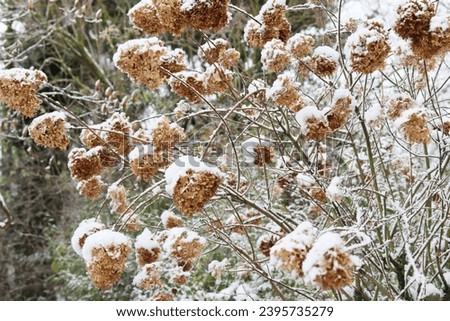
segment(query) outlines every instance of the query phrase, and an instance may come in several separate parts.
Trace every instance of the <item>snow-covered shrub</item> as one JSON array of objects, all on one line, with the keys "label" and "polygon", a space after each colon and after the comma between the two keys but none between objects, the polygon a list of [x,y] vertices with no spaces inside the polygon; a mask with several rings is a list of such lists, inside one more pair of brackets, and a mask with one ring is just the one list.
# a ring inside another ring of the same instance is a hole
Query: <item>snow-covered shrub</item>
[{"label": "snow-covered shrub", "polygon": [[[281,0],[269,0],[251,7],[226,1],[182,0],[164,1],[142,0],[128,10],[129,26],[111,52],[103,69],[90,65],[98,75],[111,75],[76,95],[67,88],[57,89],[58,81],[32,69],[7,69],[0,71],[0,101],[31,118],[40,106],[59,110],[34,119],[26,131],[37,144],[50,148],[69,149],[67,167],[79,193],[92,201],[97,218],[82,222],[72,236],[72,247],[86,261],[88,276],[96,288],[106,290],[119,282],[121,274],[133,289],[132,298],[161,300],[184,299],[310,299],[419,300],[449,296],[449,225],[448,218],[450,109],[447,105],[450,95],[447,53],[450,49],[450,21],[440,5],[450,7],[446,1],[402,0],[400,4],[366,5],[367,13],[352,9],[363,2],[311,1],[301,5]],[[294,25],[293,12],[328,13],[314,26]],[[68,107],[72,101],[91,108],[82,112]],[[64,103],[55,101],[55,91],[65,97]],[[100,90],[102,81],[110,90]],[[41,93],[37,90],[48,81]]]}]

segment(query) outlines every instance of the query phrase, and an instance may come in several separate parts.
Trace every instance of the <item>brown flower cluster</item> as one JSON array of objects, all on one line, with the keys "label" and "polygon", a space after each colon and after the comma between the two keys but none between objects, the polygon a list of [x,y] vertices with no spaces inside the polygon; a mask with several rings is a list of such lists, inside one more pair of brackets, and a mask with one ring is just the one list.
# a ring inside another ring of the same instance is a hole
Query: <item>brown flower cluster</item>
[{"label": "brown flower cluster", "polygon": [[225,27],[228,22],[228,8],[229,0],[192,1],[188,2],[180,0],[143,0],[129,10],[128,14],[134,26],[146,33],[156,35],[165,32],[169,32],[176,36],[181,35],[187,27],[191,27],[202,30],[213,30],[217,31]]},{"label": "brown flower cluster", "polygon": [[307,36],[300,33],[298,33],[293,36],[287,41],[287,49],[292,56],[299,60],[304,58],[308,56],[312,51],[312,49],[315,43],[315,39],[310,36]]},{"label": "brown flower cluster", "polygon": [[131,124],[125,114],[116,112],[111,117],[107,119],[103,126],[102,136],[103,140],[107,143],[107,146],[111,148],[120,155],[124,155],[129,153],[131,146],[131,141],[130,137],[132,132]]},{"label": "brown flower cluster", "polygon": [[332,106],[330,111],[327,114],[327,119],[329,127],[332,131],[336,130],[340,128],[345,125],[352,111],[353,99],[349,91],[343,89],[336,91],[334,98],[333,106]]},{"label": "brown flower cluster", "polygon": [[308,252],[313,244],[315,231],[310,222],[303,222],[296,229],[279,240],[270,248],[270,263],[274,266],[287,272],[291,272],[297,276],[295,277],[303,277],[304,273],[302,266],[306,258]]},{"label": "brown flower cluster", "polygon": [[86,180],[80,181],[77,185],[77,189],[81,195],[91,200],[95,200],[99,198],[102,192],[107,186],[107,184],[106,184],[102,181],[101,176],[94,176]]},{"label": "brown flower cluster", "polygon": [[94,176],[98,175],[102,172],[104,168],[101,163],[101,159],[99,154],[101,150],[101,147],[96,147],[87,151],[83,148],[75,148],[71,150],[68,156],[68,167],[72,178],[76,180],[81,181],[87,180]]},{"label": "brown flower cluster", "polygon": [[163,225],[166,229],[170,229],[178,227],[183,227],[184,225],[182,218],[174,214],[173,212],[169,211],[164,211],[161,216],[161,220],[163,224]]},{"label": "brown flower cluster", "polygon": [[107,198],[111,200],[111,205],[110,203],[111,210],[113,213],[120,214],[124,214],[128,207],[129,207],[128,196],[128,192],[129,192],[123,185],[114,183],[114,184],[110,185],[107,192]]},{"label": "brown flower cluster", "polygon": [[170,76],[168,72],[172,73],[176,73],[186,69],[184,62],[185,58],[185,54],[181,49],[171,50],[164,46],[163,42],[153,36],[152,38],[147,38],[130,40],[123,44],[119,45],[118,49],[113,58],[115,66],[123,72],[127,74],[132,81],[138,84],[143,85],[151,89],[158,89]]},{"label": "brown flower cluster", "polygon": [[89,128],[84,128],[80,134],[80,139],[84,146],[88,148],[101,147],[98,152],[100,157],[102,166],[107,167],[112,167],[116,164],[117,158],[117,154],[124,155],[130,151],[132,144],[131,136],[132,132],[132,126],[125,113],[114,112],[105,122],[98,124],[89,126]]},{"label": "brown flower cluster", "polygon": [[273,145],[268,146],[258,145],[253,148],[253,152],[255,153],[254,162],[255,166],[264,166],[264,164],[270,164],[273,160],[275,156],[275,150]]},{"label": "brown flower cluster", "polygon": [[173,150],[174,146],[182,141],[186,138],[184,131],[180,126],[175,123],[170,123],[166,117],[161,117],[158,121],[156,127],[152,129],[151,134],[151,138],[155,152],[157,152]]},{"label": "brown flower cluster", "polygon": [[417,103],[410,97],[406,95],[402,94],[399,94],[389,100],[388,104],[388,108],[387,115],[390,120],[395,120],[399,118],[404,111],[409,110],[415,107],[416,107]]},{"label": "brown flower cluster", "polygon": [[133,280],[133,284],[142,289],[147,290],[157,287],[162,287],[163,283],[161,277],[160,265],[156,263],[150,263],[143,266],[139,273],[135,276]]},{"label": "brown flower cluster", "polygon": [[[140,178],[146,182],[150,181],[157,173],[160,168],[164,168],[171,163],[164,159],[162,154],[155,154],[152,150],[148,150],[143,152],[143,154],[139,154],[137,158],[130,157],[130,167],[132,171],[133,175]],[[130,155],[134,153],[135,150],[139,150],[137,147]]]},{"label": "brown flower cluster", "polygon": [[264,45],[263,49],[261,53],[261,60],[264,69],[275,73],[279,73],[283,71],[289,67],[291,62],[291,57],[288,51],[284,42],[278,39],[272,39]]},{"label": "brown flower cluster", "polygon": [[204,100],[201,97],[207,94],[206,87],[206,83],[205,76],[203,73],[196,71],[184,71],[176,74],[174,78],[173,76],[169,81],[172,91],[181,96],[186,98],[186,100],[192,103],[198,103]]},{"label": "brown flower cluster", "polygon": [[240,58],[240,53],[236,50],[232,48],[228,48],[228,42],[221,38],[209,41],[200,47],[198,51],[198,55],[200,59],[208,64],[212,65],[216,63],[220,64],[223,68],[227,69],[232,67]]},{"label": "brown flower cluster", "polygon": [[18,68],[11,68],[13,69],[0,70],[0,101],[10,108],[17,110],[23,115],[27,117],[33,117],[42,102],[38,97],[37,92],[42,85],[47,82],[47,76],[41,71]]},{"label": "brown flower cluster", "polygon": [[286,72],[279,75],[276,80],[273,84],[271,88],[266,93],[267,97],[274,101],[276,105],[282,107],[286,107],[293,112],[298,112],[303,108],[305,104],[301,94],[299,90],[300,84],[295,79],[295,74],[291,72]]},{"label": "brown flower cluster", "polygon": [[354,278],[353,267],[354,269],[354,262],[348,253],[343,250],[342,245],[342,241],[338,235],[334,233],[325,233],[316,240],[307,257],[303,264],[306,279],[317,284],[324,290],[339,290],[353,282]]},{"label": "brown flower cluster", "polygon": [[432,60],[437,56],[443,53],[450,51],[450,40],[449,19],[448,17],[443,18],[436,16],[436,7],[427,0],[411,0],[397,8],[398,18],[396,22],[395,29],[396,33],[403,38],[410,41],[413,52],[422,59],[428,60]]},{"label": "brown flower cluster", "polygon": [[307,106],[299,111],[296,115],[296,119],[300,126],[301,131],[303,135],[305,135],[308,140],[320,141],[324,139],[330,132],[330,128],[326,117],[323,112],[324,111],[319,110],[314,106]]},{"label": "brown flower cluster", "polygon": [[291,26],[285,16],[285,13],[287,8],[285,4],[275,0],[268,0],[262,7],[258,15],[255,20],[251,19],[248,21],[244,31],[244,39],[249,46],[263,48],[266,43],[273,39],[278,39],[285,43],[288,41],[291,31]]},{"label": "brown flower cluster", "polygon": [[271,248],[280,240],[279,236],[274,234],[270,235],[266,234],[262,236],[257,240],[257,246],[263,254],[264,256],[269,257],[270,255]]},{"label": "brown flower cluster", "polygon": [[316,48],[311,58],[307,63],[307,64],[311,69],[314,73],[321,77],[332,76],[337,69],[339,60],[339,54],[333,49],[327,46],[322,46]]},{"label": "brown flower cluster", "polygon": [[158,242],[154,240],[154,239],[150,231],[146,227],[141,234],[137,236],[135,244],[136,260],[139,267],[142,267],[146,265],[157,261],[161,254],[161,248]]},{"label": "brown flower cluster", "polygon": [[192,267],[192,261],[200,257],[203,252],[205,244],[205,239],[201,237],[196,233],[187,229],[188,228],[179,227],[181,228],[174,228],[169,230],[169,234],[167,239],[164,244],[164,250],[167,252],[168,256],[177,262],[179,266],[183,267],[184,270],[190,270]]},{"label": "brown flower cluster", "polygon": [[125,268],[125,264],[129,253],[130,253],[130,246],[127,239],[123,234],[109,230],[102,230],[91,235],[87,238],[82,251],[83,257],[86,263],[87,273],[95,287],[99,289],[104,290],[110,287],[114,284],[118,282]]},{"label": "brown flower cluster", "polygon": [[101,137],[101,131],[97,129],[101,129],[103,124],[99,124],[101,125],[93,125],[89,127],[91,128],[86,128],[82,129],[82,130],[79,137],[82,144],[88,148],[92,148],[105,145],[105,143]]},{"label": "brown flower cluster", "polygon": [[345,46],[345,54],[350,60],[350,65],[353,71],[359,72],[365,74],[370,74],[377,70],[381,70],[385,67],[386,59],[391,50],[388,40],[386,30],[381,22],[372,20],[366,22],[360,26],[358,28],[348,39]]},{"label": "brown flower cluster", "polygon": [[36,118],[32,122],[28,128],[30,136],[36,144],[46,147],[51,148],[58,148],[62,150],[67,149],[69,142],[66,133],[66,118],[64,114],[60,112],[53,112],[51,113],[47,113]]},{"label": "brown flower cluster", "polygon": [[199,103],[203,101],[205,95],[209,95],[217,93],[223,93],[228,89],[233,78],[232,76],[232,72],[225,67],[230,65],[230,61],[226,59],[224,60],[220,60],[207,68],[205,72],[191,71],[182,71],[175,74],[171,77],[169,81],[172,91],[183,97],[188,101],[192,103]]},{"label": "brown flower cluster", "polygon": [[173,199],[176,206],[182,213],[191,216],[203,209],[206,204],[216,193],[221,181],[221,177],[215,174],[205,171],[196,171],[193,169],[188,169],[186,174],[179,178],[173,192]]},{"label": "brown flower cluster", "polygon": [[399,129],[404,135],[407,141],[413,144],[428,144],[431,140],[431,134],[430,130],[427,126],[428,122],[425,110],[419,109],[413,109],[403,113],[401,117],[396,121],[396,125]]},{"label": "brown flower cluster", "polygon": [[182,141],[185,137],[184,130],[175,123],[170,123],[168,119],[163,116],[157,120],[156,126],[148,133],[141,132],[137,133],[138,139],[149,139],[152,143],[151,145],[141,146],[137,146],[129,155],[131,169],[134,175],[142,179],[147,182],[153,178],[159,170],[170,165],[173,160],[173,152],[175,145]]}]

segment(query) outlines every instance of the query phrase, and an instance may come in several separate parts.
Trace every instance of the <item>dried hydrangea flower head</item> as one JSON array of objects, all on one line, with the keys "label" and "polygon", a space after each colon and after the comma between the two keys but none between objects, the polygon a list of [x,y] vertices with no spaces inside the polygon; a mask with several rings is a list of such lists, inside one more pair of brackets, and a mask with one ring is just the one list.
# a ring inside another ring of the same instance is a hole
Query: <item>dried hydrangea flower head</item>
[{"label": "dried hydrangea flower head", "polygon": [[203,45],[199,47],[198,54],[199,58],[206,63],[212,65],[217,63],[221,66],[226,69],[231,67],[238,61],[240,57],[240,53],[236,50],[232,48],[228,48],[228,42],[222,38],[218,38],[207,42]]},{"label": "dried hydrangea flower head", "polygon": [[86,180],[80,181],[77,185],[77,189],[79,192],[79,194],[91,200],[95,200],[99,198],[102,192],[108,185],[102,181],[101,176],[94,176]]},{"label": "dried hydrangea flower head", "polygon": [[212,65],[207,68],[204,74],[204,83],[205,93],[208,95],[216,94],[226,92],[230,86],[230,84],[233,79],[231,71],[226,69],[220,65]]},{"label": "dried hydrangea flower head", "polygon": [[343,250],[343,242],[339,235],[335,233],[328,232],[320,236],[316,241],[303,262],[303,269],[306,281],[314,283],[318,285],[324,290],[339,290],[353,282],[354,278],[353,270],[355,258],[352,257]]},{"label": "dried hydrangea flower head", "polygon": [[403,112],[399,118],[395,121],[395,125],[409,143],[416,144],[428,144],[431,140],[431,133],[428,127],[427,112],[424,108],[414,108]]},{"label": "dried hydrangea flower head", "polygon": [[182,12],[181,7],[183,0],[159,0],[153,2],[156,8],[158,18],[163,27],[162,32],[169,32],[175,36],[180,36],[185,30],[188,24],[188,18],[186,14]]},{"label": "dried hydrangea flower head", "polygon": [[89,180],[92,177],[100,174],[104,168],[101,164],[101,160],[99,154],[101,147],[96,147],[87,151],[83,148],[75,148],[71,150],[68,156],[68,167],[72,178],[79,181]]},{"label": "dried hydrangea flower head", "polygon": [[347,40],[344,51],[346,56],[350,59],[350,66],[353,71],[368,74],[375,72],[377,70],[382,70],[385,66],[387,57],[390,52],[391,48],[388,42],[387,32],[382,23],[374,20],[370,20],[359,26],[358,28]]},{"label": "dried hydrangea flower head", "polygon": [[218,168],[206,163],[201,162],[198,158],[190,156],[183,156],[176,160],[165,172],[166,186],[167,193],[172,196],[176,207],[184,214],[191,216],[203,209],[206,204],[216,193],[222,179],[222,173]]},{"label": "dried hydrangea flower head", "polygon": [[315,41],[311,36],[304,35],[300,33],[298,33],[293,36],[287,41],[287,49],[292,56],[299,60],[304,58],[308,56],[312,51]]},{"label": "dried hydrangea flower head", "polygon": [[407,95],[403,94],[398,94],[391,98],[388,103],[388,110],[387,115],[390,120],[395,120],[399,118],[404,111],[417,107],[417,102]]},{"label": "dried hydrangea flower head", "polygon": [[32,117],[34,116],[42,101],[38,98],[37,91],[43,84],[47,82],[47,77],[42,71],[19,68],[13,68],[11,69],[0,70],[0,101],[10,108],[17,110],[23,115],[27,117]]},{"label": "dried hydrangea flower head", "polygon": [[105,141],[101,138],[101,129],[103,129],[104,125],[105,124],[96,124],[98,125],[94,125],[88,126],[91,128],[86,128],[82,129],[82,130],[79,137],[81,142],[85,147],[89,148],[93,148],[99,146],[103,146],[105,145]]},{"label": "dried hydrangea flower head", "polygon": [[106,228],[105,225],[99,222],[94,218],[90,218],[92,219],[87,219],[82,221],[75,230],[71,239],[71,244],[74,251],[80,256],[82,256],[82,250],[85,243],[87,237],[97,232]]},{"label": "dried hydrangea flower head", "polygon": [[228,8],[229,0],[210,0],[206,1],[202,0],[182,0],[181,10],[187,17],[188,25],[200,30],[212,30],[217,31],[222,29],[229,23]]},{"label": "dried hydrangea flower head", "polygon": [[220,58],[228,48],[228,43],[225,39],[219,38],[218,39],[212,40],[207,42],[203,45],[199,47],[198,54],[199,58],[203,61],[211,65],[219,61]]},{"label": "dried hydrangea flower head", "polygon": [[278,76],[272,85],[272,87],[266,92],[266,96],[275,102],[278,106],[282,107],[286,107],[293,112],[297,112],[303,108],[305,104],[301,94],[299,90],[300,83],[295,80],[295,74],[290,71],[286,71]]},{"label": "dried hydrangea flower head", "polygon": [[336,130],[340,128],[345,125],[349,117],[355,106],[354,98],[352,96],[349,90],[345,89],[336,90],[333,99],[332,106],[330,110],[327,114],[327,118],[328,124],[331,130]]},{"label": "dried hydrangea flower head", "polygon": [[300,129],[303,135],[305,135],[308,140],[321,141],[327,136],[330,131],[329,125],[325,115],[323,111],[319,110],[314,106],[307,106],[299,111],[295,116],[297,121],[300,125]]},{"label": "dried hydrangea flower head", "polygon": [[156,35],[163,32],[169,32],[176,36],[181,35],[188,26],[202,30],[213,30],[217,31],[228,25],[228,8],[229,0],[210,0],[206,1],[202,0],[143,0],[132,8],[128,14],[135,27],[149,34]]},{"label": "dried hydrangea flower head", "polygon": [[117,183],[113,183],[115,184],[110,185],[107,192],[107,198],[111,200],[110,206],[111,210],[111,212],[118,214],[124,214],[126,210],[127,210],[129,206],[128,197],[128,193],[129,191],[122,185]]},{"label": "dried hydrangea flower head", "polygon": [[184,52],[179,49],[173,51],[165,47],[163,42],[153,36],[152,38],[147,38],[130,40],[123,44],[119,45],[118,49],[113,58],[114,63],[117,68],[128,75],[131,80],[138,84],[146,86],[151,89],[157,89],[170,77],[164,69],[172,73],[175,73],[186,69],[184,62],[185,56]]},{"label": "dried hydrangea flower head", "polygon": [[88,275],[96,288],[104,290],[110,287],[114,284],[118,282],[125,268],[125,264],[130,250],[130,245],[128,239],[124,234],[105,229],[88,236],[82,250],[82,255],[85,261]]},{"label": "dried hydrangea flower head", "polygon": [[161,278],[160,263],[151,263],[147,264],[141,268],[138,274],[134,277],[133,281],[133,285],[134,285],[142,289],[147,290],[157,287],[163,287],[163,282]]},{"label": "dried hydrangea flower head", "polygon": [[115,112],[106,121],[102,126],[101,137],[107,144],[111,148],[120,155],[124,155],[130,152],[131,144],[131,139],[132,127],[130,122],[127,116],[122,112]]},{"label": "dried hydrangea flower head", "polygon": [[430,36],[430,26],[432,18],[436,15],[436,8],[427,0],[410,0],[397,8],[397,12],[398,16],[394,28],[395,32],[401,37],[412,42],[411,43],[412,49],[415,54],[422,58],[427,59],[431,58],[435,53],[431,45]]},{"label": "dried hydrangea flower head", "polygon": [[429,42],[430,42],[428,51],[425,52],[425,56],[429,56],[433,57],[439,55],[441,55],[450,52],[450,16],[434,16],[430,22],[430,33]]},{"label": "dried hydrangea flower head", "polygon": [[141,234],[136,237],[136,241],[134,245],[136,253],[136,261],[139,267],[143,267],[144,265],[152,263],[157,261],[160,257],[161,252],[161,248],[158,242],[154,238],[151,232],[146,228],[145,228]]},{"label": "dried hydrangea flower head", "polygon": [[291,26],[285,16],[286,9],[287,9],[285,0],[268,0],[261,8],[259,13],[255,20],[251,19],[247,22],[244,31],[244,41],[251,47],[256,47],[263,48],[266,43],[273,39],[278,39],[286,43],[290,36],[291,30]]},{"label": "dried hydrangea flower head", "polygon": [[258,238],[257,243],[257,247],[259,248],[261,252],[264,256],[268,257],[270,256],[270,252],[272,248],[280,239],[279,235],[273,234],[265,234]]},{"label": "dried hydrangea flower head", "polygon": [[186,266],[191,267],[192,263],[191,262],[201,256],[206,243],[206,240],[195,232],[183,227],[173,228],[168,231],[167,239],[165,241],[163,248],[167,255],[169,257],[176,261],[180,266]]},{"label": "dried hydrangea flower head", "polygon": [[153,0],[142,0],[134,6],[129,10],[128,15],[133,25],[138,29],[148,34],[153,35],[157,35],[161,33],[166,31],[166,30],[159,18],[157,9]]},{"label": "dried hydrangea flower head", "polygon": [[205,76],[204,74],[196,71],[183,71],[175,74],[175,76],[170,78],[169,83],[173,92],[183,97],[188,101],[195,104],[203,101],[202,96],[207,94]]},{"label": "dried hydrangea flower head", "polygon": [[171,211],[166,210],[166,211],[163,212],[161,216],[161,220],[165,228],[168,229],[179,227],[183,227],[184,223],[181,217],[180,217],[176,215]]},{"label": "dried hydrangea flower head", "polygon": [[143,181],[148,182],[157,174],[158,170],[167,167],[170,163],[170,159],[166,158],[169,156],[164,153],[155,153],[153,145],[148,145],[142,146],[142,145],[134,148],[129,155],[130,166],[132,171],[133,175],[142,179]]},{"label": "dried hydrangea flower head", "polygon": [[175,123],[170,123],[168,118],[163,116],[156,120],[155,125],[151,130],[151,140],[154,146],[155,152],[170,151],[174,149],[175,145],[183,141],[186,137],[184,131],[184,129]]},{"label": "dried hydrangea flower head", "polygon": [[313,244],[316,231],[310,222],[303,222],[293,231],[282,238],[273,245],[270,250],[270,264],[276,268],[292,273],[297,277],[302,277],[304,273],[302,266],[308,252]]},{"label": "dried hydrangea flower head", "polygon": [[261,61],[264,69],[275,73],[279,73],[283,71],[289,67],[291,62],[291,57],[286,47],[285,43],[278,39],[272,39],[264,45],[263,49],[261,53]]},{"label": "dried hydrangea flower head", "polygon": [[430,27],[430,22],[433,16],[435,16],[436,12],[435,6],[430,4],[428,0],[409,0],[397,8],[397,13],[398,15],[395,27],[395,32],[403,38],[412,40],[414,42],[421,41],[428,32]]},{"label": "dried hydrangea flower head", "polygon": [[67,122],[66,121],[66,117],[63,113],[55,111],[56,112],[47,113],[36,118],[32,121],[28,128],[30,136],[36,144],[49,148],[57,148],[63,150],[67,149],[69,142],[66,133]]},{"label": "dried hydrangea flower head", "polygon": [[339,61],[339,53],[330,47],[328,46],[320,46],[315,49],[310,61],[307,63],[310,67],[319,77],[332,76],[337,69]]},{"label": "dried hydrangea flower head", "polygon": [[264,136],[260,138],[254,137],[249,139],[242,143],[241,148],[242,146],[243,155],[246,163],[253,164],[257,166],[264,166],[264,164],[269,164],[273,161],[275,154],[274,146],[273,145],[268,137]]}]

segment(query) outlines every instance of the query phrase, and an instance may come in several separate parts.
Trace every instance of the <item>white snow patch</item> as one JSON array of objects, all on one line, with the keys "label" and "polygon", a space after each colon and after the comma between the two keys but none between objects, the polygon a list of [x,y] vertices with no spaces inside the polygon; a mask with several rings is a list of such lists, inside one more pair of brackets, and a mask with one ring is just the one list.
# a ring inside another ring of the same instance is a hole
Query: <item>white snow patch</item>
[{"label": "white snow patch", "polygon": [[343,178],[341,177],[334,177],[329,185],[326,190],[326,194],[328,198],[329,198],[333,201],[338,202],[344,197],[345,193],[344,189],[341,185]]},{"label": "white snow patch", "polygon": [[339,53],[335,50],[328,46],[318,46],[314,51],[314,56],[322,56],[328,59],[337,63],[339,62]]},{"label": "white snow patch", "polygon": [[150,230],[149,231],[146,227],[141,234],[136,237],[136,240],[134,245],[136,250],[137,249],[141,248],[146,249],[151,252],[154,252],[155,249],[160,248],[159,244],[155,239],[154,241],[153,235]]}]

